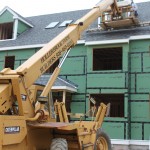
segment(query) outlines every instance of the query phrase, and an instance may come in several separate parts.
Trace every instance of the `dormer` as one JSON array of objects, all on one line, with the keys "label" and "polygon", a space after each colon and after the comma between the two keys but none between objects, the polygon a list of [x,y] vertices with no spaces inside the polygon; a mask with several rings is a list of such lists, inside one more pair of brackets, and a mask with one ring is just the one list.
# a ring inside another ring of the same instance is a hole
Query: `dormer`
[{"label": "dormer", "polygon": [[33,27],[33,25],[23,17],[14,11],[10,8],[6,6],[0,13],[0,41],[3,40],[15,40],[18,36],[19,35],[29,29]]}]

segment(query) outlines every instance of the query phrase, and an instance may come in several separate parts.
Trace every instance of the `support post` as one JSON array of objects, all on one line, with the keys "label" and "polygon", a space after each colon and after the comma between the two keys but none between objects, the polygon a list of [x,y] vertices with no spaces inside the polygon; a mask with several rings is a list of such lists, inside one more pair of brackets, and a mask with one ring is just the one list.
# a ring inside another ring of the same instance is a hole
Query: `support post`
[{"label": "support post", "polygon": [[66,101],[66,91],[64,89],[63,94],[63,103],[67,102]]}]

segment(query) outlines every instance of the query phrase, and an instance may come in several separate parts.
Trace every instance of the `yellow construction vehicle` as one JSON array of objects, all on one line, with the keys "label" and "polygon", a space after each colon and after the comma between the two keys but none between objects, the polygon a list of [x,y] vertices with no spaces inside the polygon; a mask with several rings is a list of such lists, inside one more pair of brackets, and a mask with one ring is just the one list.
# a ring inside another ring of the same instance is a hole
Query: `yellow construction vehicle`
[{"label": "yellow construction vehicle", "polygon": [[[84,150],[82,149],[90,150],[94,149],[109,150],[111,149],[110,141],[107,135],[101,130],[101,126],[107,110],[107,106],[101,103],[99,108],[94,121],[78,121],[69,123],[64,103],[55,103],[55,110],[58,115],[59,121],[57,122],[54,116],[52,111],[48,105],[52,105],[48,98],[50,97],[49,95],[52,86],[56,79],[59,74],[61,66],[71,48],[76,45],[81,33],[110,6],[112,10],[116,13],[120,13],[118,9],[116,0],[101,0],[90,12],[80,19],[73,24],[68,25],[68,27],[61,33],[30,58],[24,63],[16,69],[12,70],[8,68],[3,69],[0,73],[0,150],[34,150],[45,149],[58,150],[77,149]],[[64,53],[64,56],[61,60],[60,64],[55,70],[46,86],[44,87],[40,85],[34,85],[34,83],[54,62],[60,58]]]}]

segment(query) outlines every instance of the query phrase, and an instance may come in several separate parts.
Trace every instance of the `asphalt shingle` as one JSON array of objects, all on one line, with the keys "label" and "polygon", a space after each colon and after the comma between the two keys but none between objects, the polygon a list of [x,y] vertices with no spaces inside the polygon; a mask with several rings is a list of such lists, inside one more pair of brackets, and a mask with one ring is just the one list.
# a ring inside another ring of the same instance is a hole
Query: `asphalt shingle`
[{"label": "asphalt shingle", "polygon": [[[54,86],[56,90],[56,88],[59,89],[60,85],[62,88],[63,86],[65,90],[67,88],[68,89],[72,89],[72,92],[76,91],[78,86],[72,82],[66,79],[59,77],[58,76],[53,86],[53,88]],[[36,84],[40,84],[45,86],[49,80],[51,76],[52,75],[43,75],[34,83]]]},{"label": "asphalt shingle", "polygon": [[[65,27],[59,27],[59,24],[66,20],[73,20],[74,22],[83,16],[88,12],[91,10],[77,10],[79,11],[75,11],[60,13],[45,15],[29,17],[25,18],[35,26],[18,36],[16,40],[2,41],[0,41],[0,47],[6,47],[21,46],[28,45],[45,44],[47,43],[55,37],[65,29]],[[87,41],[98,41],[120,39],[125,39],[131,37],[129,36],[144,35],[149,35],[150,33],[150,28],[149,26],[147,27],[140,27],[128,29],[124,29],[115,31],[105,31],[99,32],[101,31],[92,32],[88,32],[86,31],[82,34],[81,39]],[[138,17],[140,21],[141,22],[150,21],[150,15],[149,17],[150,11],[150,2],[146,2],[142,3],[138,3],[138,12],[139,16]],[[48,24],[52,22],[56,22],[57,21],[61,22],[54,28],[50,29],[45,29],[45,28]],[[90,28],[97,28],[97,25],[98,27],[97,20],[91,24]]]}]

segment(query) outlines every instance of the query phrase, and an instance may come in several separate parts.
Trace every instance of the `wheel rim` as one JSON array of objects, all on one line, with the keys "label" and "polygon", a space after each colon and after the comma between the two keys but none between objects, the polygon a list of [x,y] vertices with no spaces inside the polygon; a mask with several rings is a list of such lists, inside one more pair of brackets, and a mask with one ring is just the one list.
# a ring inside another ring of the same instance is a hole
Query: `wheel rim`
[{"label": "wheel rim", "polygon": [[97,148],[97,150],[108,150],[108,145],[106,139],[103,137],[99,137],[97,140],[96,144]]}]

